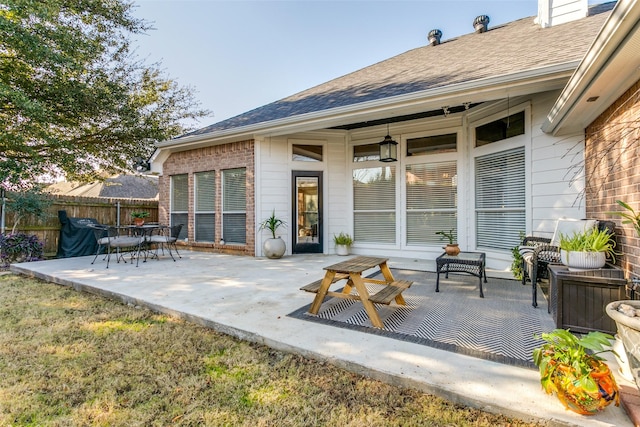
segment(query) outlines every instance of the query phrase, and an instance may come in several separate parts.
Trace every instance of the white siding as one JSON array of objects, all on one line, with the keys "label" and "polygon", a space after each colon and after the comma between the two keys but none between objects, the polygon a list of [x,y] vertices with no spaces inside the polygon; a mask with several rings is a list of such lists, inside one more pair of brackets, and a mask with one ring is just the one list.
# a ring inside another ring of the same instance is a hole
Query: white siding
[{"label": "white siding", "polygon": [[538,16],[537,23],[543,28],[549,27],[572,21],[586,17],[588,14],[588,0],[538,0]]},{"label": "white siding", "polygon": [[579,198],[584,187],[584,177],[578,168],[583,161],[584,149],[584,134],[569,135],[558,138],[541,132],[541,125],[557,96],[555,92],[537,97],[532,105],[532,137],[531,160],[531,210],[528,234],[533,234],[543,236],[551,236],[555,227],[556,220],[560,218],[584,218],[585,214],[584,202]]},{"label": "white siding", "polygon": [[287,223],[287,228],[280,227],[277,232],[287,243],[287,253],[291,254],[291,229],[290,186],[291,174],[288,168],[288,147],[286,138],[266,138],[256,140],[257,151],[255,184],[256,204],[256,228],[255,251],[258,256],[264,256],[262,247],[264,240],[270,237],[268,231],[259,231],[259,224],[275,210],[276,215]]}]

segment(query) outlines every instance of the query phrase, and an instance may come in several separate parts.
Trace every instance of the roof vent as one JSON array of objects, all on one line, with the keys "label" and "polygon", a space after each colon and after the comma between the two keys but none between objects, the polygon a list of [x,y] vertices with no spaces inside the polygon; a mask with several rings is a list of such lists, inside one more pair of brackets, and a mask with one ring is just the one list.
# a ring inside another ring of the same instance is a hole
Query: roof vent
[{"label": "roof vent", "polygon": [[483,33],[487,31],[488,29],[488,25],[490,21],[489,17],[486,15],[481,15],[476,17],[473,23],[474,27],[476,33]]},{"label": "roof vent", "polygon": [[442,35],[442,31],[438,29],[432,29],[428,34],[428,40],[430,45],[434,46],[440,44],[440,42]]}]

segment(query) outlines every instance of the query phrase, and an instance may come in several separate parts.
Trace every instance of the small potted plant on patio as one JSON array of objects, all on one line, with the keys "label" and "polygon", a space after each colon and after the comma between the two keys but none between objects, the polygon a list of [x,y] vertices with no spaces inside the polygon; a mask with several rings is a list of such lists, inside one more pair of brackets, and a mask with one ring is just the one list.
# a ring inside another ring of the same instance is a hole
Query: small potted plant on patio
[{"label": "small potted plant on patio", "polygon": [[286,251],[286,245],[279,235],[276,238],[276,230],[280,227],[286,227],[286,222],[275,215],[275,210],[273,210],[271,216],[267,218],[260,223],[259,230],[263,230],[266,229],[270,231],[272,237],[265,240],[263,244],[263,251],[266,256],[271,259],[277,259],[282,257]]},{"label": "small potted plant on patio", "polygon": [[619,402],[618,386],[608,366],[598,354],[605,352],[612,351],[610,341],[614,337],[601,332],[593,331],[579,339],[567,330],[557,329],[549,333],[542,333],[540,337],[547,342],[533,351],[533,361],[540,371],[542,388],[549,394],[555,393],[558,398],[566,408],[583,415],[591,415],[600,411],[613,402],[618,406]]},{"label": "small potted plant on patio", "polygon": [[460,250],[458,244],[454,243],[455,235],[453,229],[448,230],[450,231],[439,231],[434,234],[441,235],[441,239],[447,238],[449,243],[443,248],[447,255],[455,256],[459,254]]},{"label": "small potted plant on patio", "polygon": [[135,211],[131,213],[131,217],[133,218],[134,222],[135,225],[140,226],[144,224],[144,218],[146,218],[150,216],[149,212],[145,211]]},{"label": "small potted plant on patio", "polygon": [[561,262],[572,270],[603,268],[606,263],[606,259],[611,258],[615,263],[615,242],[612,238],[612,234],[606,229],[598,230],[595,227],[584,232],[579,232],[569,236],[561,234],[559,242]]},{"label": "small potted plant on patio", "polygon": [[336,250],[336,254],[342,256],[349,255],[350,251],[350,248],[353,243],[353,238],[347,233],[341,232],[338,235],[334,235],[334,242]]}]

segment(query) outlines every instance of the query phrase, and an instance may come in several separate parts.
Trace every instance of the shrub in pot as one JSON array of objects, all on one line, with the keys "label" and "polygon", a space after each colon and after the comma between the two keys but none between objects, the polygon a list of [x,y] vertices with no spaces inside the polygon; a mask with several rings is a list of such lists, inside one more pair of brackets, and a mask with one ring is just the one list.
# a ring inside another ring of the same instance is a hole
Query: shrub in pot
[{"label": "shrub in pot", "polygon": [[443,248],[446,254],[454,256],[459,254],[460,250],[458,244],[454,242],[455,238],[453,229],[450,229],[448,232],[444,231],[439,231],[434,234],[441,235],[441,239],[443,238],[447,238],[449,243]]},{"label": "shrub in pot", "polygon": [[146,218],[150,216],[149,212],[145,211],[138,211],[136,212],[132,212],[131,215],[132,219],[133,217],[134,224],[139,226],[144,224],[144,218]]},{"label": "shrub in pot", "polygon": [[577,232],[569,236],[561,234],[559,243],[561,259],[562,263],[572,269],[593,269],[602,268],[606,263],[607,258],[612,259],[615,263],[615,242],[612,235],[609,230],[603,229],[591,228],[583,232]]},{"label": "shrub in pot", "polygon": [[598,354],[611,351],[611,342],[613,336],[601,332],[593,331],[579,339],[567,330],[557,329],[549,333],[544,333],[539,336],[547,343],[533,350],[533,359],[540,372],[542,386],[545,392],[556,395],[566,408],[583,415],[592,415],[600,411],[613,402],[617,407],[619,403],[619,393],[617,384],[613,375],[608,366]]},{"label": "shrub in pot", "polygon": [[353,244],[353,240],[351,236],[347,233],[342,232],[337,235],[334,235],[334,242],[336,249],[336,254],[341,255],[349,255],[351,245]]},{"label": "shrub in pot", "polygon": [[272,237],[265,240],[263,244],[263,252],[269,259],[277,259],[282,257],[286,251],[286,244],[280,237],[276,237],[276,230],[280,227],[286,227],[285,221],[277,217],[273,210],[271,216],[262,221],[259,228],[261,230],[268,229],[271,233]]}]

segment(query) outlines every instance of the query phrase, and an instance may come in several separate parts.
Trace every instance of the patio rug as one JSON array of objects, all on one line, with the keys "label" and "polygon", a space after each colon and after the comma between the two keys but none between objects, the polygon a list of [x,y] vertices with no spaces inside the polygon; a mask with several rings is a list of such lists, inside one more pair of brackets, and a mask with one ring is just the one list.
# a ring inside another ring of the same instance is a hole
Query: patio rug
[{"label": "patio rug", "polygon": [[[309,304],[293,312],[288,316],[306,320],[412,342],[501,363],[536,369],[532,359],[532,350],[543,342],[534,335],[556,329],[539,290],[539,307],[534,309],[531,305],[531,288],[515,280],[490,278],[483,286],[485,298],[479,298],[478,278],[464,274],[450,274],[447,280],[441,273],[439,294],[435,292],[436,274],[431,272],[391,269],[395,278],[414,281],[413,286],[402,293],[407,305],[402,307],[392,302],[389,306],[377,304],[375,306],[385,326],[383,330],[372,326],[362,304],[358,301],[330,297],[326,297],[317,316],[308,314]],[[370,293],[380,290],[380,285],[366,284]],[[380,276],[379,272],[369,277]],[[313,294],[308,294],[311,302]]]}]

